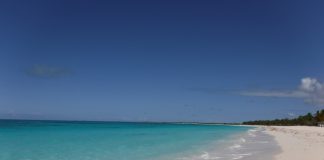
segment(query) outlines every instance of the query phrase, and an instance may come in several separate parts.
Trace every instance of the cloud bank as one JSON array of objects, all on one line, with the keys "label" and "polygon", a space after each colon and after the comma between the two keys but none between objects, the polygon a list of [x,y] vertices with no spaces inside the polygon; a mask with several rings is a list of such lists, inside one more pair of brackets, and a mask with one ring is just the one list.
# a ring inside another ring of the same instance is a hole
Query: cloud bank
[{"label": "cloud bank", "polygon": [[33,67],[29,68],[26,72],[28,75],[36,77],[47,78],[54,78],[59,77],[66,76],[71,74],[71,71],[65,68],[54,67],[43,65],[34,65]]},{"label": "cloud bank", "polygon": [[271,97],[284,98],[297,98],[302,99],[307,103],[314,105],[319,105],[324,106],[324,83],[319,82],[316,78],[304,77],[306,78],[302,78],[300,83],[302,83],[295,90],[277,91],[266,91],[268,90],[260,91],[244,91],[239,93],[240,95],[247,96]]}]

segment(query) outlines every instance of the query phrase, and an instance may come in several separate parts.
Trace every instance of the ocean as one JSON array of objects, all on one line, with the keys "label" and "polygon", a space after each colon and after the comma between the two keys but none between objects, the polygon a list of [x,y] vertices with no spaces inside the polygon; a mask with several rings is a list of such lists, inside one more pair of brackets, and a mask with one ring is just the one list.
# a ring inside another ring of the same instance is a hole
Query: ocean
[{"label": "ocean", "polygon": [[276,147],[271,137],[263,133],[263,131],[252,127],[220,125],[186,124],[160,123],[141,123],[119,122],[80,122],[58,121],[34,121],[12,120],[0,120],[0,160],[198,160],[219,159],[223,160],[240,159],[270,159],[272,154],[276,151]]}]

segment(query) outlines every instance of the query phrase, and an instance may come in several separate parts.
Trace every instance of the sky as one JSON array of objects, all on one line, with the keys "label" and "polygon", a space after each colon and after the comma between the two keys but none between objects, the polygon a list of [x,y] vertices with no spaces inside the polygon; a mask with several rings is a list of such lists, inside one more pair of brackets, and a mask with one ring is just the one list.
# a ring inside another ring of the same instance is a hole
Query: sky
[{"label": "sky", "polygon": [[185,1],[171,0],[151,1],[137,0],[100,1],[90,0],[33,0],[29,1],[19,0],[1,0],[0,5],[0,118],[30,119],[93,120],[116,121],[137,121],[238,122],[249,120],[293,117],[324,108],[324,25],[324,2],[320,0],[305,1],[295,0],[275,0],[271,1],[249,0]]}]

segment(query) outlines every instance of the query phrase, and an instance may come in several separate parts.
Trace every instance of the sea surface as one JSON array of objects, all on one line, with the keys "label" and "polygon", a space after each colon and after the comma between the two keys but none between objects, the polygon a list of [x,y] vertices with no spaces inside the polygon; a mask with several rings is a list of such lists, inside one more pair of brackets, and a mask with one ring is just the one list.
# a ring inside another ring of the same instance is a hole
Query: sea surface
[{"label": "sea surface", "polygon": [[188,124],[156,123],[104,122],[78,122],[56,121],[33,121],[11,120],[0,120],[0,160],[199,160],[218,159],[222,160],[241,159],[264,159],[270,158],[276,147],[271,138],[265,134],[260,130],[250,127],[238,126],[216,125]]}]

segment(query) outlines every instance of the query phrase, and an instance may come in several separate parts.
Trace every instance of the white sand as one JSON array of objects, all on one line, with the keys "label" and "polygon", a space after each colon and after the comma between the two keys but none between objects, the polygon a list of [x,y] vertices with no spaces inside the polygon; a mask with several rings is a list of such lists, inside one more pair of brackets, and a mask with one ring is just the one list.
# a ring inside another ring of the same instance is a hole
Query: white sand
[{"label": "white sand", "polygon": [[265,127],[268,134],[273,135],[281,148],[282,152],[275,156],[275,160],[324,160],[324,127],[321,128],[319,127],[295,126],[283,127],[276,126],[274,127]]}]

